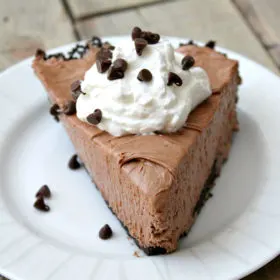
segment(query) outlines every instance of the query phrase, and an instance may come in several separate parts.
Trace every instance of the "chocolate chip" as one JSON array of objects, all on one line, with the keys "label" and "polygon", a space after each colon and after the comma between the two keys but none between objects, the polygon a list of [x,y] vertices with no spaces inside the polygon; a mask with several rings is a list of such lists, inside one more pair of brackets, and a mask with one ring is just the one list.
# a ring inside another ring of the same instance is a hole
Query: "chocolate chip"
[{"label": "chocolate chip", "polygon": [[98,59],[97,58],[96,63],[97,69],[99,73],[103,73],[107,71],[110,67],[112,62],[110,61],[112,60]]},{"label": "chocolate chip", "polygon": [[45,212],[47,212],[51,209],[50,208],[49,206],[45,204],[44,199],[41,195],[40,197],[38,197],[33,206],[38,210]]},{"label": "chocolate chip", "polygon": [[184,70],[189,70],[195,63],[195,61],[193,57],[188,55],[184,57],[181,62],[182,68]]},{"label": "chocolate chip", "polygon": [[56,121],[59,121],[59,118],[58,117],[60,109],[58,104],[54,104],[50,107],[49,112],[52,116],[53,116]]},{"label": "chocolate chip", "polygon": [[43,197],[50,198],[51,196],[51,192],[48,186],[47,185],[43,185],[37,192],[36,195],[37,199],[39,197]]},{"label": "chocolate chip", "polygon": [[45,59],[46,58],[46,54],[44,50],[40,49],[37,49],[35,55],[37,57],[39,57]]},{"label": "chocolate chip", "polygon": [[205,45],[205,47],[207,47],[213,49],[215,48],[216,42],[212,40],[208,41]]},{"label": "chocolate chip", "polygon": [[76,113],[76,102],[72,100],[69,101],[64,104],[62,110],[60,111],[66,115],[72,115]]},{"label": "chocolate chip", "polygon": [[154,44],[158,43],[160,39],[160,35],[155,33],[143,31],[140,36],[141,38],[145,39],[148,43],[149,44]]},{"label": "chocolate chip", "polygon": [[101,48],[99,52],[96,55],[96,59],[99,60],[106,60],[111,59],[113,55],[110,49],[106,48]]},{"label": "chocolate chip", "polygon": [[76,155],[73,155],[70,159],[68,163],[68,167],[72,170],[75,170],[80,168],[81,166],[82,165],[78,162],[77,158],[79,157],[75,154]]},{"label": "chocolate chip", "polygon": [[141,56],[145,47],[146,47],[148,43],[145,39],[141,38],[136,38],[134,42],[135,42],[135,46],[136,52],[139,56]]},{"label": "chocolate chip", "polygon": [[142,69],[139,73],[137,77],[138,80],[141,81],[148,82],[152,80],[152,73],[147,69]]},{"label": "chocolate chip", "polygon": [[102,119],[102,111],[99,109],[97,109],[94,111],[95,112],[87,116],[87,121],[92,124],[96,125],[100,123]]},{"label": "chocolate chip", "polygon": [[80,80],[77,80],[71,84],[71,88],[72,98],[73,96],[74,100],[77,100],[80,94],[86,94],[82,92],[81,88],[81,84]]},{"label": "chocolate chip", "polygon": [[106,224],[100,229],[99,234],[100,239],[106,240],[110,238],[111,238],[112,234],[113,234],[112,230],[108,224]]},{"label": "chocolate chip", "polygon": [[124,59],[118,58],[120,59],[115,60],[113,64],[113,68],[117,70],[118,71],[120,71],[125,72],[127,68],[128,64],[127,63]]},{"label": "chocolate chip", "polygon": [[131,34],[132,40],[135,40],[136,38],[140,38],[142,31],[139,27],[134,27]]},{"label": "chocolate chip", "polygon": [[181,86],[182,84],[182,80],[176,73],[170,72],[169,71],[168,77],[168,81],[167,85],[170,86],[174,84],[178,86]]},{"label": "chocolate chip", "polygon": [[124,76],[124,72],[120,71],[118,71],[112,67],[111,67],[108,72],[107,78],[109,79],[107,80],[111,80],[122,79]]}]

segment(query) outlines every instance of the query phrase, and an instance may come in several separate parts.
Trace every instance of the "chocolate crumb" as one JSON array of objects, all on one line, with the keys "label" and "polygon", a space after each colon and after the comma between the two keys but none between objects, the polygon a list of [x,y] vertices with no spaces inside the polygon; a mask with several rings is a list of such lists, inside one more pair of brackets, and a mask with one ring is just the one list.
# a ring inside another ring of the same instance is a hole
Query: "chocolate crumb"
[{"label": "chocolate crumb", "polygon": [[182,80],[176,73],[170,72],[169,71],[168,77],[168,81],[167,85],[170,86],[174,84],[178,86],[181,86],[182,84]]},{"label": "chocolate crumb", "polygon": [[103,73],[107,71],[110,67],[112,62],[110,61],[112,60],[107,60],[97,59],[96,62],[97,69],[99,73]]},{"label": "chocolate crumb", "polygon": [[102,111],[99,109],[97,109],[94,111],[95,112],[87,116],[87,121],[92,124],[96,125],[100,123],[102,119]]},{"label": "chocolate crumb", "polygon": [[132,40],[135,40],[136,38],[140,38],[142,31],[139,27],[134,27],[131,34]]},{"label": "chocolate crumb", "polygon": [[66,115],[72,115],[76,113],[76,102],[72,100],[71,100],[66,103],[64,105],[61,111],[63,113]]},{"label": "chocolate crumb", "polygon": [[36,196],[37,198],[40,197],[50,198],[51,196],[51,192],[48,186],[46,185],[44,185],[37,191]]},{"label": "chocolate crumb", "polygon": [[138,80],[141,81],[148,82],[152,80],[152,73],[147,69],[142,69],[139,73],[137,77]]},{"label": "chocolate crumb", "polygon": [[76,170],[80,168],[81,166],[81,165],[78,160],[78,157],[75,153],[70,159],[68,163],[68,167],[72,170]]},{"label": "chocolate crumb", "polygon": [[213,49],[215,48],[216,42],[212,40],[208,41],[205,45],[205,47],[207,47]]},{"label": "chocolate crumb", "polygon": [[142,55],[144,49],[148,44],[148,43],[145,39],[141,38],[136,38],[134,42],[135,44],[136,53],[140,56]]},{"label": "chocolate crumb", "polygon": [[99,234],[100,239],[106,240],[110,238],[111,238],[112,234],[113,234],[112,230],[108,224],[106,224],[100,229]]},{"label": "chocolate crumb", "polygon": [[189,70],[195,63],[195,61],[193,57],[188,55],[184,57],[181,62],[182,68],[184,70]]},{"label": "chocolate crumb", "polygon": [[49,206],[45,204],[44,199],[42,196],[38,197],[33,206],[35,206],[33,207],[40,211],[47,212],[51,209],[50,208]]},{"label": "chocolate crumb", "polygon": [[46,59],[46,55],[45,51],[41,49],[37,49],[35,55],[35,57],[39,57],[45,59]]},{"label": "chocolate crumb", "polygon": [[49,113],[53,116],[56,121],[59,121],[58,114],[59,116],[59,111],[60,109],[58,104],[54,104],[50,107],[49,112]]}]

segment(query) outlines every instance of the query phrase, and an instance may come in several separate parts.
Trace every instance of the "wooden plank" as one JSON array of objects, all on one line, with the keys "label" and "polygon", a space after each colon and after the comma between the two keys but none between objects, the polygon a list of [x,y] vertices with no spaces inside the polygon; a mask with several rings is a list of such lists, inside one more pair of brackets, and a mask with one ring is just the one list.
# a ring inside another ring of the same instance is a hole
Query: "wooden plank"
[{"label": "wooden plank", "polygon": [[266,66],[276,72],[278,71],[271,59],[258,40],[243,20],[235,6],[228,0],[221,1],[219,0],[190,0],[186,1],[175,1],[153,5],[148,7],[138,8],[132,11],[125,11],[120,13],[97,17],[77,23],[77,28],[84,39],[96,34],[100,36],[109,35],[128,34],[133,26],[138,25],[144,29],[148,29],[158,32],[163,35],[169,35],[187,37],[201,41],[207,41],[211,39],[217,40],[218,45],[231,49],[247,56]]},{"label": "wooden plank", "polygon": [[0,70],[5,68],[14,63],[24,58],[34,54],[35,50],[40,47],[46,49],[58,46],[75,40],[73,33],[71,24],[60,2],[58,1],[52,1],[52,2],[41,0],[15,1],[14,1],[0,0],[0,32],[1,36],[0,53]]},{"label": "wooden plank", "polygon": [[74,16],[74,17],[78,18],[82,17],[86,17],[89,15],[93,15],[101,13],[109,12],[121,9],[130,8],[142,5],[150,4],[156,2],[163,1],[165,0],[106,0],[108,1],[100,0],[82,0],[84,1],[76,0],[68,0],[68,3],[71,9]]},{"label": "wooden plank", "polygon": [[234,2],[240,10],[244,17],[248,22],[251,27],[274,59],[279,69],[280,69],[280,19],[279,15],[280,11],[280,0],[271,0],[267,1],[263,0],[233,0]]}]

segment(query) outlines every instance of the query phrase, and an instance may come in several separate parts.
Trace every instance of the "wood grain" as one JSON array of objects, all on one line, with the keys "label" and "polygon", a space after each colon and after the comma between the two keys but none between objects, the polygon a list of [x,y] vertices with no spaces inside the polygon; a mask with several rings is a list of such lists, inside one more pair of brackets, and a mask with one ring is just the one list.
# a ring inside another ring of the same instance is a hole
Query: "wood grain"
[{"label": "wood grain", "polygon": [[[266,66],[276,72],[278,71],[267,53],[240,15],[239,11],[235,7],[230,0],[190,0],[186,1],[175,1],[134,9],[131,11],[125,11],[120,13],[97,17],[77,23],[77,28],[83,39],[95,35],[100,35],[98,36],[111,35],[128,34],[135,25],[158,32],[163,35],[169,35],[187,37],[201,41],[206,41],[210,39],[217,40],[218,44],[243,54]],[[203,4],[203,9],[200,8]]]},{"label": "wood grain", "polygon": [[109,12],[118,10],[124,8],[129,8],[141,5],[143,5],[156,2],[162,1],[164,0],[106,0],[86,0],[82,1],[78,0],[68,0],[69,5],[73,13],[73,14],[76,18],[83,17],[90,15],[96,15],[94,14]]},{"label": "wood grain", "polygon": [[0,0],[0,32],[1,36],[0,53],[0,70],[24,58],[34,54],[35,50],[40,47],[46,49],[58,46],[75,40],[72,31],[72,27],[63,7],[59,1],[53,1],[51,2],[43,0],[14,1]]},{"label": "wood grain", "polygon": [[280,19],[279,15],[280,11],[280,0],[267,0],[269,1],[261,0],[233,0],[250,26],[255,33],[258,38],[259,38],[274,60],[280,70]]}]

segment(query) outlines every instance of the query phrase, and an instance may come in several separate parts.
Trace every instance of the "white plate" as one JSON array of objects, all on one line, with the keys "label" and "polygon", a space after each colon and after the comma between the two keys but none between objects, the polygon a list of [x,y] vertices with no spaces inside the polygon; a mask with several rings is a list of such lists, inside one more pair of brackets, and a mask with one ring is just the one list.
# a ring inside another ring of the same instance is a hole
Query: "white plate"
[{"label": "white plate", "polygon": [[[280,148],[279,110],[280,98],[280,79],[274,74],[249,59],[224,49],[231,57],[239,60],[244,84],[240,87],[239,116],[241,130],[235,138],[231,153],[214,190],[214,195],[204,208],[199,217],[188,238],[182,239],[179,251],[167,256],[146,257],[141,253],[140,259],[132,255],[139,250],[127,236],[117,220],[110,212],[84,170],[70,171],[67,167],[68,158],[74,153],[74,149],[60,124],[56,124],[48,114],[48,104],[44,88],[35,77],[30,66],[31,59],[26,60],[10,68],[0,75],[0,192],[0,273],[10,278],[20,280],[65,280],[142,279],[164,280],[181,279],[236,279],[252,272],[272,259],[279,253],[280,245],[280,187]],[[34,194],[42,184],[49,184],[54,196],[49,202],[51,213],[40,213],[33,208]],[[114,237],[106,242],[98,239],[98,230],[106,223],[110,224],[114,232]],[[105,38],[113,43],[123,39],[119,37]],[[66,51],[70,48],[69,44],[54,51]],[[184,39],[171,38],[175,45]]]}]

